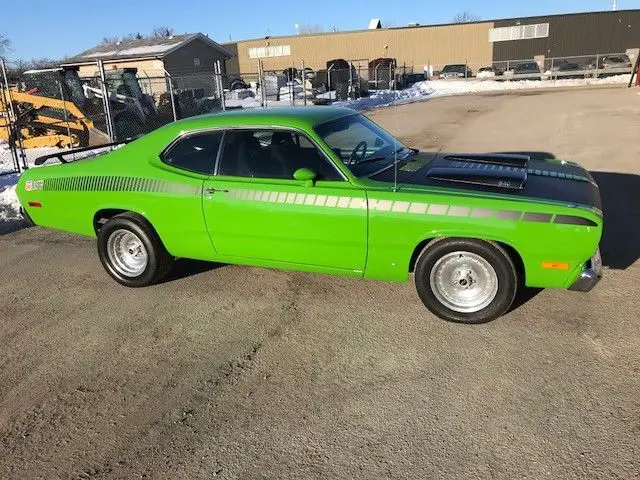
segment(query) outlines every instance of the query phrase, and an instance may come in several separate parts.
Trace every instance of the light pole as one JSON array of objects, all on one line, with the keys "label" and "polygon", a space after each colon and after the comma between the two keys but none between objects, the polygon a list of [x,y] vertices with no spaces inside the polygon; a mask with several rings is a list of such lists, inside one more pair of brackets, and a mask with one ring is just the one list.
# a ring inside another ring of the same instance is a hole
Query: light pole
[{"label": "light pole", "polygon": [[613,0],[612,9],[614,11],[618,10],[617,9],[617,0]]}]

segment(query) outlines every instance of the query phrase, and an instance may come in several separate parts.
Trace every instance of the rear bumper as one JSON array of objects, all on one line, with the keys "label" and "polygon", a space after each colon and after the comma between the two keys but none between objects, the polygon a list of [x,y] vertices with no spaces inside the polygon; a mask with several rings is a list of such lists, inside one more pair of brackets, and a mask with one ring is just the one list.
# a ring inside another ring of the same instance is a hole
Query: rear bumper
[{"label": "rear bumper", "polygon": [[603,270],[600,252],[599,249],[594,256],[586,263],[578,278],[568,289],[572,291],[587,292],[593,289],[601,279]]},{"label": "rear bumper", "polygon": [[28,224],[33,225],[34,225],[34,222],[33,221],[24,208],[25,207],[20,206],[19,211],[20,213]]}]

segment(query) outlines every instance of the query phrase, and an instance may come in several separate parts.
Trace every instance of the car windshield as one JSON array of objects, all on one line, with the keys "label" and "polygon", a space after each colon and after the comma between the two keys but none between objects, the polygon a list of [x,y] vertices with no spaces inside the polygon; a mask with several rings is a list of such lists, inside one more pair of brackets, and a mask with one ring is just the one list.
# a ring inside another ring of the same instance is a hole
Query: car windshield
[{"label": "car windshield", "polygon": [[359,114],[355,114],[316,126],[315,131],[356,177],[365,177],[393,165],[394,158],[406,156],[410,151],[404,145],[383,129],[367,118]]},{"label": "car windshield", "polygon": [[464,73],[465,71],[465,65],[459,64],[461,65],[447,65],[443,68],[442,73]]}]

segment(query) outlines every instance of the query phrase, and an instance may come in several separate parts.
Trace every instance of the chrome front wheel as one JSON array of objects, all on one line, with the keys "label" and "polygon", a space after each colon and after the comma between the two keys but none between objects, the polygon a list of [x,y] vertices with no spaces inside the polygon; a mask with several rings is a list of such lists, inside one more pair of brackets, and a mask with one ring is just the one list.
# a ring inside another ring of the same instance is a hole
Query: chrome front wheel
[{"label": "chrome front wheel", "polygon": [[445,255],[436,262],[431,271],[430,278],[431,289],[438,301],[451,310],[462,313],[471,313],[479,311],[487,307],[494,299],[498,291],[498,277],[492,265],[485,259],[479,255],[466,251],[455,251]]},{"label": "chrome front wheel", "polygon": [[474,324],[490,321],[506,313],[512,304],[520,284],[520,278],[513,259],[505,248],[495,242],[463,238],[438,238],[429,242],[418,256],[414,270],[414,279],[419,296],[428,309],[441,318],[454,322]]}]

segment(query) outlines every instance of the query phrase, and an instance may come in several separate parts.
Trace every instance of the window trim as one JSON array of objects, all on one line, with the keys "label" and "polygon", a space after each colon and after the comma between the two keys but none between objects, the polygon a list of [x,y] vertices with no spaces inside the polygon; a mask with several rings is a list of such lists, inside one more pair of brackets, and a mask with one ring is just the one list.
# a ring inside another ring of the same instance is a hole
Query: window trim
[{"label": "window trim", "polygon": [[[320,181],[342,181],[349,182],[349,178],[339,169],[333,161],[320,146],[318,142],[307,134],[304,130],[295,127],[268,125],[259,125],[247,126],[244,125],[240,126],[230,126],[220,127],[216,128],[225,130],[217,156],[213,177],[224,176],[219,174],[219,169],[222,155],[226,142],[226,132],[233,130],[260,130],[285,131],[294,132],[305,137],[318,151],[324,159],[338,174],[341,180],[324,180],[320,179]],[[262,180],[266,181],[270,180],[287,181],[297,181],[293,178],[289,179],[265,177],[257,177],[258,180]],[[256,177],[252,177],[232,176],[224,175],[225,177],[243,179]]]},{"label": "window trim", "polygon": [[197,130],[183,133],[171,141],[159,154],[159,158],[162,164],[182,172],[187,172],[208,177],[212,176],[216,168],[221,152],[221,148],[225,139],[225,131],[223,131],[215,158],[212,161],[214,167],[205,172],[197,171],[167,163],[165,159],[168,152],[178,143],[191,137],[211,133],[215,133],[222,128],[213,128],[215,129]]}]

